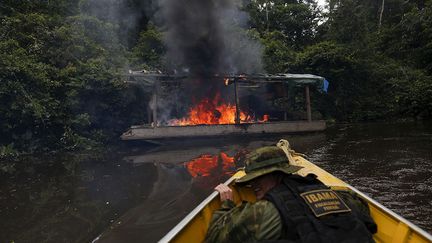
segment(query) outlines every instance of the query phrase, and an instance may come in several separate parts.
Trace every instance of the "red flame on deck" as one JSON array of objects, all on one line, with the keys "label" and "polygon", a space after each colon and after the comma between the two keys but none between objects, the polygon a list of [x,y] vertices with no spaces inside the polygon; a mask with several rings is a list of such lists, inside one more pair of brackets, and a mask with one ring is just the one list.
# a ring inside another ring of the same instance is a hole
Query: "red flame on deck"
[{"label": "red flame on deck", "polygon": [[[203,124],[211,125],[220,124],[235,124],[236,112],[236,106],[225,102],[221,97],[220,93],[216,93],[215,97],[211,100],[212,99],[206,98],[202,99],[199,103],[190,108],[187,117],[179,119],[174,119],[169,121],[168,124],[172,126],[200,125]],[[245,112],[240,111],[239,117],[240,119],[240,123],[254,122],[254,118]],[[263,119],[258,122],[264,122],[268,121],[268,115],[264,115]]]},{"label": "red flame on deck", "polygon": [[269,120],[269,116],[270,115],[267,114],[263,115],[263,119],[261,120],[258,121],[260,122],[267,122]]}]

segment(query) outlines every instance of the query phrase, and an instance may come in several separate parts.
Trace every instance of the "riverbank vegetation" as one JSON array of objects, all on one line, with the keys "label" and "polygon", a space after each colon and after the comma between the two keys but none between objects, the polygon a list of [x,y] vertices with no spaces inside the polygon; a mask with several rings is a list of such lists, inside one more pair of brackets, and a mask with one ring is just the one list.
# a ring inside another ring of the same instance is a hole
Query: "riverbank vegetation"
[{"label": "riverbank vegetation", "polygon": [[[162,30],[153,23],[154,3],[150,0],[138,0],[104,1],[90,0],[24,1],[2,0],[0,7],[0,158],[14,158],[18,153],[47,152],[62,149],[72,150],[87,149],[118,139],[119,134],[130,125],[145,120],[146,109],[141,92],[125,85],[123,75],[130,69],[164,70],[164,47]],[[263,59],[266,71],[270,73],[311,73],[325,77],[331,83],[327,94],[314,93],[314,106],[325,118],[340,121],[367,121],[405,119],[429,119],[432,115],[432,1],[373,0],[329,0],[325,9],[320,8],[313,0],[300,1],[292,0],[253,0],[243,2],[243,8],[250,15],[248,34],[259,40],[264,48]]]}]

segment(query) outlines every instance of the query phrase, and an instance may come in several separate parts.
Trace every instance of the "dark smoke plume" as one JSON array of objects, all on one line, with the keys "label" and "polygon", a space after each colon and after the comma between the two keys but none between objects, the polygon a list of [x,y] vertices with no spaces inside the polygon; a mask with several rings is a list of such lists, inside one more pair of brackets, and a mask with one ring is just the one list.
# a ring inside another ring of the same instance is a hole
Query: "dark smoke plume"
[{"label": "dark smoke plume", "polygon": [[[250,39],[247,34],[248,15],[240,9],[240,0],[159,0],[155,20],[160,29],[164,34],[164,40],[167,50],[165,58],[167,68],[188,75],[191,79],[181,82],[182,88],[178,91],[178,97],[172,95],[159,101],[158,106],[160,121],[173,117],[181,117],[186,114],[188,108],[204,99],[214,100],[217,95],[221,96],[224,102],[234,103],[233,86],[225,86],[222,76],[229,74],[249,74],[262,72],[261,56],[262,48],[259,42]],[[173,109],[180,106],[187,109],[181,109]]]},{"label": "dark smoke plume", "polygon": [[203,77],[207,77],[217,74],[254,73],[262,71],[261,58],[262,49],[259,43],[248,38],[244,29],[244,25],[247,21],[247,15],[243,12],[239,10],[239,4],[232,0],[159,0],[159,11],[156,19],[162,23],[161,29],[165,34],[165,42],[167,49],[166,61],[168,66],[179,71],[188,71],[191,76]]}]

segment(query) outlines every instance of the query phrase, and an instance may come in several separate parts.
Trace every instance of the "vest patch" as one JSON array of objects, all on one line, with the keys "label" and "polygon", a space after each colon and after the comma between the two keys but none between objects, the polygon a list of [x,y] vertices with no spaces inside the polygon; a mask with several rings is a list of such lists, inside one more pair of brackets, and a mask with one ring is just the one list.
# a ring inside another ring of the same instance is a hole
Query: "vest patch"
[{"label": "vest patch", "polygon": [[316,190],[305,192],[300,194],[303,199],[310,208],[316,217],[320,217],[324,215],[331,214],[335,213],[350,212],[351,210],[339,196],[333,191],[329,189],[319,189],[321,190]]}]

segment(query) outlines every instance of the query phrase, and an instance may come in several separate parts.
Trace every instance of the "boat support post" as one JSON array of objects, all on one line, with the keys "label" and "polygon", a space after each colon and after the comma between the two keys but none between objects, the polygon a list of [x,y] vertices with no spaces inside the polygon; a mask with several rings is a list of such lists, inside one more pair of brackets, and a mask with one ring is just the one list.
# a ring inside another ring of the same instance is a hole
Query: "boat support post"
[{"label": "boat support post", "polygon": [[311,122],[312,121],[311,110],[310,93],[309,87],[307,84],[305,87],[306,104],[307,118],[308,122]]},{"label": "boat support post", "polygon": [[156,79],[154,85],[154,93],[153,116],[153,127],[157,127],[158,126],[157,115],[158,100],[159,86],[159,81],[160,80]]},{"label": "boat support post", "polygon": [[236,110],[235,117],[235,124],[240,124],[240,111],[239,104],[238,87],[238,82],[236,77],[234,80],[235,102],[235,106]]}]

